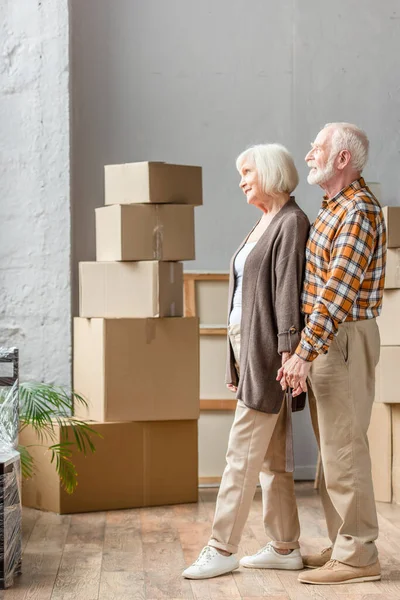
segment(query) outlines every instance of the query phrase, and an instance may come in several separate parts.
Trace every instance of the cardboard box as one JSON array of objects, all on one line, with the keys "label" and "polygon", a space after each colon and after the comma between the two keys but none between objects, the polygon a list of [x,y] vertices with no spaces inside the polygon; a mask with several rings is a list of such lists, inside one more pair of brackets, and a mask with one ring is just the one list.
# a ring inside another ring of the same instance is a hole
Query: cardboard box
[{"label": "cardboard box", "polygon": [[400,365],[400,346],[382,346],[380,350],[380,360],[376,370],[376,389],[375,402],[390,404],[400,403],[400,388],[397,381],[397,375]]},{"label": "cardboard box", "polygon": [[209,335],[200,335],[200,399],[227,399],[231,400],[236,397],[227,389],[225,382],[225,374],[227,350],[227,340],[226,336]]},{"label": "cardboard box", "polygon": [[386,224],[387,234],[387,248],[400,248],[400,206],[385,206],[382,208]]},{"label": "cardboard box", "polygon": [[400,504],[400,405],[395,405],[391,407],[392,411],[392,427],[393,449],[392,476],[393,502]]},{"label": "cardboard box", "polygon": [[75,413],[78,417],[95,421],[144,421],[197,419],[199,415],[199,335],[197,318],[111,319],[96,318],[92,319],[74,318],[74,389],[85,397],[89,404],[88,409],[77,405]]},{"label": "cardboard box", "polygon": [[377,318],[377,322],[379,329],[382,346],[395,346],[400,345],[400,289],[398,290],[384,290],[381,315]]},{"label": "cardboard box", "polygon": [[[24,506],[61,513],[59,514],[122,509],[180,503],[197,502],[198,482],[197,420],[142,423],[88,423],[104,437],[93,436],[96,453],[82,454],[72,447],[72,460],[78,475],[78,486],[71,496],[62,489],[54,464],[50,463],[51,454],[43,447],[33,446],[30,450],[34,458],[35,470],[34,478],[23,481],[22,499]],[[35,431],[29,426],[21,432],[20,444],[29,445],[38,443]],[[60,442],[62,434],[59,427],[55,425],[56,443]],[[66,427],[66,439],[73,441],[72,428]]]},{"label": "cardboard box", "polygon": [[385,288],[388,289],[400,288],[400,248],[396,248],[392,249],[388,248],[387,251],[386,272],[385,279]]},{"label": "cardboard box", "polygon": [[183,267],[181,263],[175,262],[142,261],[138,262],[80,262],[79,267],[80,317],[117,317],[121,318],[138,317],[181,317],[183,313]]},{"label": "cardboard box", "polygon": [[188,204],[197,206],[202,204],[202,169],[198,166],[191,166],[170,164],[163,162],[138,162],[125,164],[105,166],[105,205],[115,204],[150,203]]},{"label": "cardboard box", "polygon": [[195,258],[194,239],[194,207],[181,205],[113,205],[96,209],[96,261],[136,261],[147,260],[170,261],[191,260]]},{"label": "cardboard box", "polygon": [[375,498],[376,501],[388,502],[392,502],[392,426],[391,407],[387,405],[374,403],[372,409],[371,421],[368,432],[368,437],[370,449],[372,474]]}]

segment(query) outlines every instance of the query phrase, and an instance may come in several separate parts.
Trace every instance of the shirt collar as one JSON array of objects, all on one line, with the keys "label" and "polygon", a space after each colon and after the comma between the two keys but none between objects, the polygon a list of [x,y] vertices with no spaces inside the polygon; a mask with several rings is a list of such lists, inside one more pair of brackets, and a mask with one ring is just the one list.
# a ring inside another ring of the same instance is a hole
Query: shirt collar
[{"label": "shirt collar", "polygon": [[360,177],[341,190],[341,191],[332,198],[328,199],[326,195],[323,197],[322,206],[324,208],[329,205],[332,206],[339,204],[342,198],[351,198],[355,192],[362,188],[366,187],[365,181],[363,177]]}]

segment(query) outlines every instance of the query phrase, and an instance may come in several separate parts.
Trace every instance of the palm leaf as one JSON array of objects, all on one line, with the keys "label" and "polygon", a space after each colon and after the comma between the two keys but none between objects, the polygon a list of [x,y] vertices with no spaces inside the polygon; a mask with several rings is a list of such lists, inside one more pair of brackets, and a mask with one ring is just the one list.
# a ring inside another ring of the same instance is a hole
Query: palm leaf
[{"label": "palm leaf", "polygon": [[88,451],[95,452],[95,447],[90,437],[94,435],[101,438],[103,437],[100,433],[92,428],[85,422],[71,417],[67,419],[60,417],[55,417],[55,418],[59,425],[61,430],[61,441],[67,440],[68,430],[69,428],[74,437],[76,445],[79,451],[87,455]]},{"label": "palm leaf", "polygon": [[34,472],[33,459],[27,447],[22,445],[18,445],[18,450],[20,454],[21,468],[22,476],[27,479],[32,477]]},{"label": "palm leaf", "polygon": [[49,449],[52,455],[51,459],[51,463],[56,462],[56,470],[59,475],[61,483],[68,494],[72,494],[75,490],[77,485],[77,472],[74,465],[71,460],[72,452],[70,446],[74,446],[73,442],[64,442],[52,445]]},{"label": "palm leaf", "polygon": [[[95,446],[91,438],[95,435],[101,438],[102,436],[85,422],[71,416],[76,402],[87,406],[87,402],[80,394],[52,385],[32,382],[20,383],[20,432],[29,425],[34,429],[40,442],[56,442],[49,446],[51,454],[51,462],[54,463],[62,485],[67,492],[71,493],[75,490],[77,483],[77,473],[72,458],[74,448],[85,454],[95,451]],[[32,457],[26,447],[21,446],[21,462],[23,477],[32,477],[34,470]],[[57,442],[56,424],[60,427],[60,441]],[[73,441],[68,439],[68,430],[72,431]]]}]

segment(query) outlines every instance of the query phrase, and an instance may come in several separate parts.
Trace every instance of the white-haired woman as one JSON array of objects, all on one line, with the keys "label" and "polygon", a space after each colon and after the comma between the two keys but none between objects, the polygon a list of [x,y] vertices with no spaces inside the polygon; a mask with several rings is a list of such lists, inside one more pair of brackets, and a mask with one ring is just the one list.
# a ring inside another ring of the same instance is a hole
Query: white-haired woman
[{"label": "white-haired woman", "polygon": [[259,478],[262,488],[265,531],[271,541],[255,555],[241,558],[240,565],[252,568],[301,569],[303,565],[299,549],[299,523],[294,492],[291,417],[292,410],[302,410],[305,403],[304,394],[292,400],[290,391],[284,395],[275,374],[296,348],[303,325],[300,310],[300,298],[309,226],[308,218],[296,203],[291,194],[298,184],[298,174],[290,153],[280,144],[267,144],[251,147],[237,158],[237,167],[241,176],[240,185],[249,203],[262,210],[262,216],[232,258],[230,273],[226,385],[237,395],[238,403],[229,439],[226,467],[222,478],[210,540],[195,562],[182,573],[184,577],[194,579],[214,577],[238,569],[239,563],[236,554]]}]

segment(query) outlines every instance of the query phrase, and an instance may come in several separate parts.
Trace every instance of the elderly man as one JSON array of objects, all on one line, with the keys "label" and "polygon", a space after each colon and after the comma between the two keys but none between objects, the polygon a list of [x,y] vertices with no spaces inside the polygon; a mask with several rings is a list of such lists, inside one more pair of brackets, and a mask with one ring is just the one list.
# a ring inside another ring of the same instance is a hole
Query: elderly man
[{"label": "elderly man", "polygon": [[295,353],[277,373],[283,389],[292,386],[294,396],[308,389],[312,422],[320,449],[324,475],[321,494],[330,539],[333,545],[318,554],[303,557],[304,564],[315,570],[299,574],[299,581],[311,584],[335,584],[379,580],[381,575],[375,542],[378,535],[378,528],[371,473],[371,467],[367,435],[374,396],[374,373],[379,357],[380,341],[376,318],[380,313],[384,283],[386,252],[386,231],[380,204],[366,185],[361,173],[367,160],[369,143],[365,133],[354,125],[343,123],[327,124],[319,133],[305,159],[310,169],[307,182],[319,185],[325,193],[321,208],[311,230],[306,252],[306,269],[301,308],[305,315],[306,323]]}]

